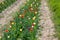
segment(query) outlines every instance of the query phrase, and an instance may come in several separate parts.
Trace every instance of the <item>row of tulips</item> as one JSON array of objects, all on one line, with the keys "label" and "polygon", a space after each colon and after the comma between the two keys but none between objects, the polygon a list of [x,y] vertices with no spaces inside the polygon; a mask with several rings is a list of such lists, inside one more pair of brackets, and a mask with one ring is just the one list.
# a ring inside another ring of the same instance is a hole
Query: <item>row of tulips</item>
[{"label": "row of tulips", "polygon": [[[27,0],[27,2],[26,2],[24,7],[20,8],[21,9],[17,12],[15,13],[17,14],[13,14],[17,16],[13,19],[15,20],[10,21],[10,25],[5,27],[3,30],[3,34],[5,34],[1,37],[0,38],[2,40],[37,40],[37,35],[36,37],[37,31],[37,30],[39,26],[38,27],[39,22],[40,18],[39,20],[40,16],[39,18],[39,12],[40,0]],[[5,28],[8,27],[10,28]]]},{"label": "row of tulips", "polygon": [[15,2],[17,0],[4,0],[4,1],[0,3],[0,13],[5,9]]}]

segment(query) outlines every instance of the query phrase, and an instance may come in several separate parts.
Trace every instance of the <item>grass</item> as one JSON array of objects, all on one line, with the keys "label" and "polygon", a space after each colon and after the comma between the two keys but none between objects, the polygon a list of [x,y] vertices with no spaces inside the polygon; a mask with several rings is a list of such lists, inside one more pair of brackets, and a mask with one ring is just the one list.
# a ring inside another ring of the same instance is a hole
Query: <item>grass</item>
[{"label": "grass", "polygon": [[19,39],[24,40],[37,40],[36,36],[38,27],[40,27],[38,25],[40,20],[39,17],[39,10],[40,4],[40,0],[31,0],[27,1],[27,2],[24,7],[20,8],[19,12],[16,12],[15,16],[16,15],[14,19],[15,20],[10,21],[10,25],[8,27],[10,28],[6,28],[6,26],[3,30],[3,35],[4,36],[0,37],[1,40],[21,40]]},{"label": "grass", "polygon": [[58,37],[59,40],[60,40],[60,0],[49,0],[49,2],[50,8],[53,13],[53,20],[55,24],[55,28],[56,32],[55,36]]}]

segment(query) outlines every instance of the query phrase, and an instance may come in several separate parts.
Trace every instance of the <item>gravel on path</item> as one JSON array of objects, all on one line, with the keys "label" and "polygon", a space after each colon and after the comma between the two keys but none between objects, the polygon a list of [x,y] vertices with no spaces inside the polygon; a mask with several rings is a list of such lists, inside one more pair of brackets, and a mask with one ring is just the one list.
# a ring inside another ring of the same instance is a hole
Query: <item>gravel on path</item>
[{"label": "gravel on path", "polygon": [[0,0],[0,3],[4,1],[5,0]]},{"label": "gravel on path", "polygon": [[58,39],[53,36],[55,34],[54,29],[55,31],[54,26],[54,24],[51,19],[52,16],[50,15],[52,15],[49,9],[48,5],[47,0],[41,0],[41,7],[40,12],[41,10],[41,17],[40,15],[41,21],[40,19],[40,24],[43,30],[41,32],[42,36],[41,37],[39,40],[56,40]]}]

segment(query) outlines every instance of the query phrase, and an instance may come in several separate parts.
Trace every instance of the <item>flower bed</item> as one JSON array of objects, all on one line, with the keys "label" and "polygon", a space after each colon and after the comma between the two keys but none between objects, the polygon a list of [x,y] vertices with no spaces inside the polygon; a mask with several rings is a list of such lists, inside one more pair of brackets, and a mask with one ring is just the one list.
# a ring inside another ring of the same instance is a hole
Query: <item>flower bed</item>
[{"label": "flower bed", "polygon": [[38,27],[39,19],[40,21],[39,16],[39,12],[40,0],[29,0],[31,1],[27,0],[27,2],[24,7],[21,8],[19,12],[17,12],[15,17],[14,20],[10,21],[10,25],[8,27],[10,28],[4,28],[3,30],[3,34],[5,34],[1,37],[0,38],[2,40],[37,40],[36,36]]}]

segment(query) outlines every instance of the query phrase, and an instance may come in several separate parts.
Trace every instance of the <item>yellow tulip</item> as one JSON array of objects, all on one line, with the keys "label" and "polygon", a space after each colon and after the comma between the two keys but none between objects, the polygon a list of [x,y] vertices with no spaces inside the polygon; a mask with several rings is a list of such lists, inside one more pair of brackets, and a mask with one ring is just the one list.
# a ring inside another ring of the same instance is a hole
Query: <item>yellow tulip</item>
[{"label": "yellow tulip", "polygon": [[22,29],[19,30],[22,31]]},{"label": "yellow tulip", "polygon": [[34,20],[37,18],[34,16],[33,19]]}]

